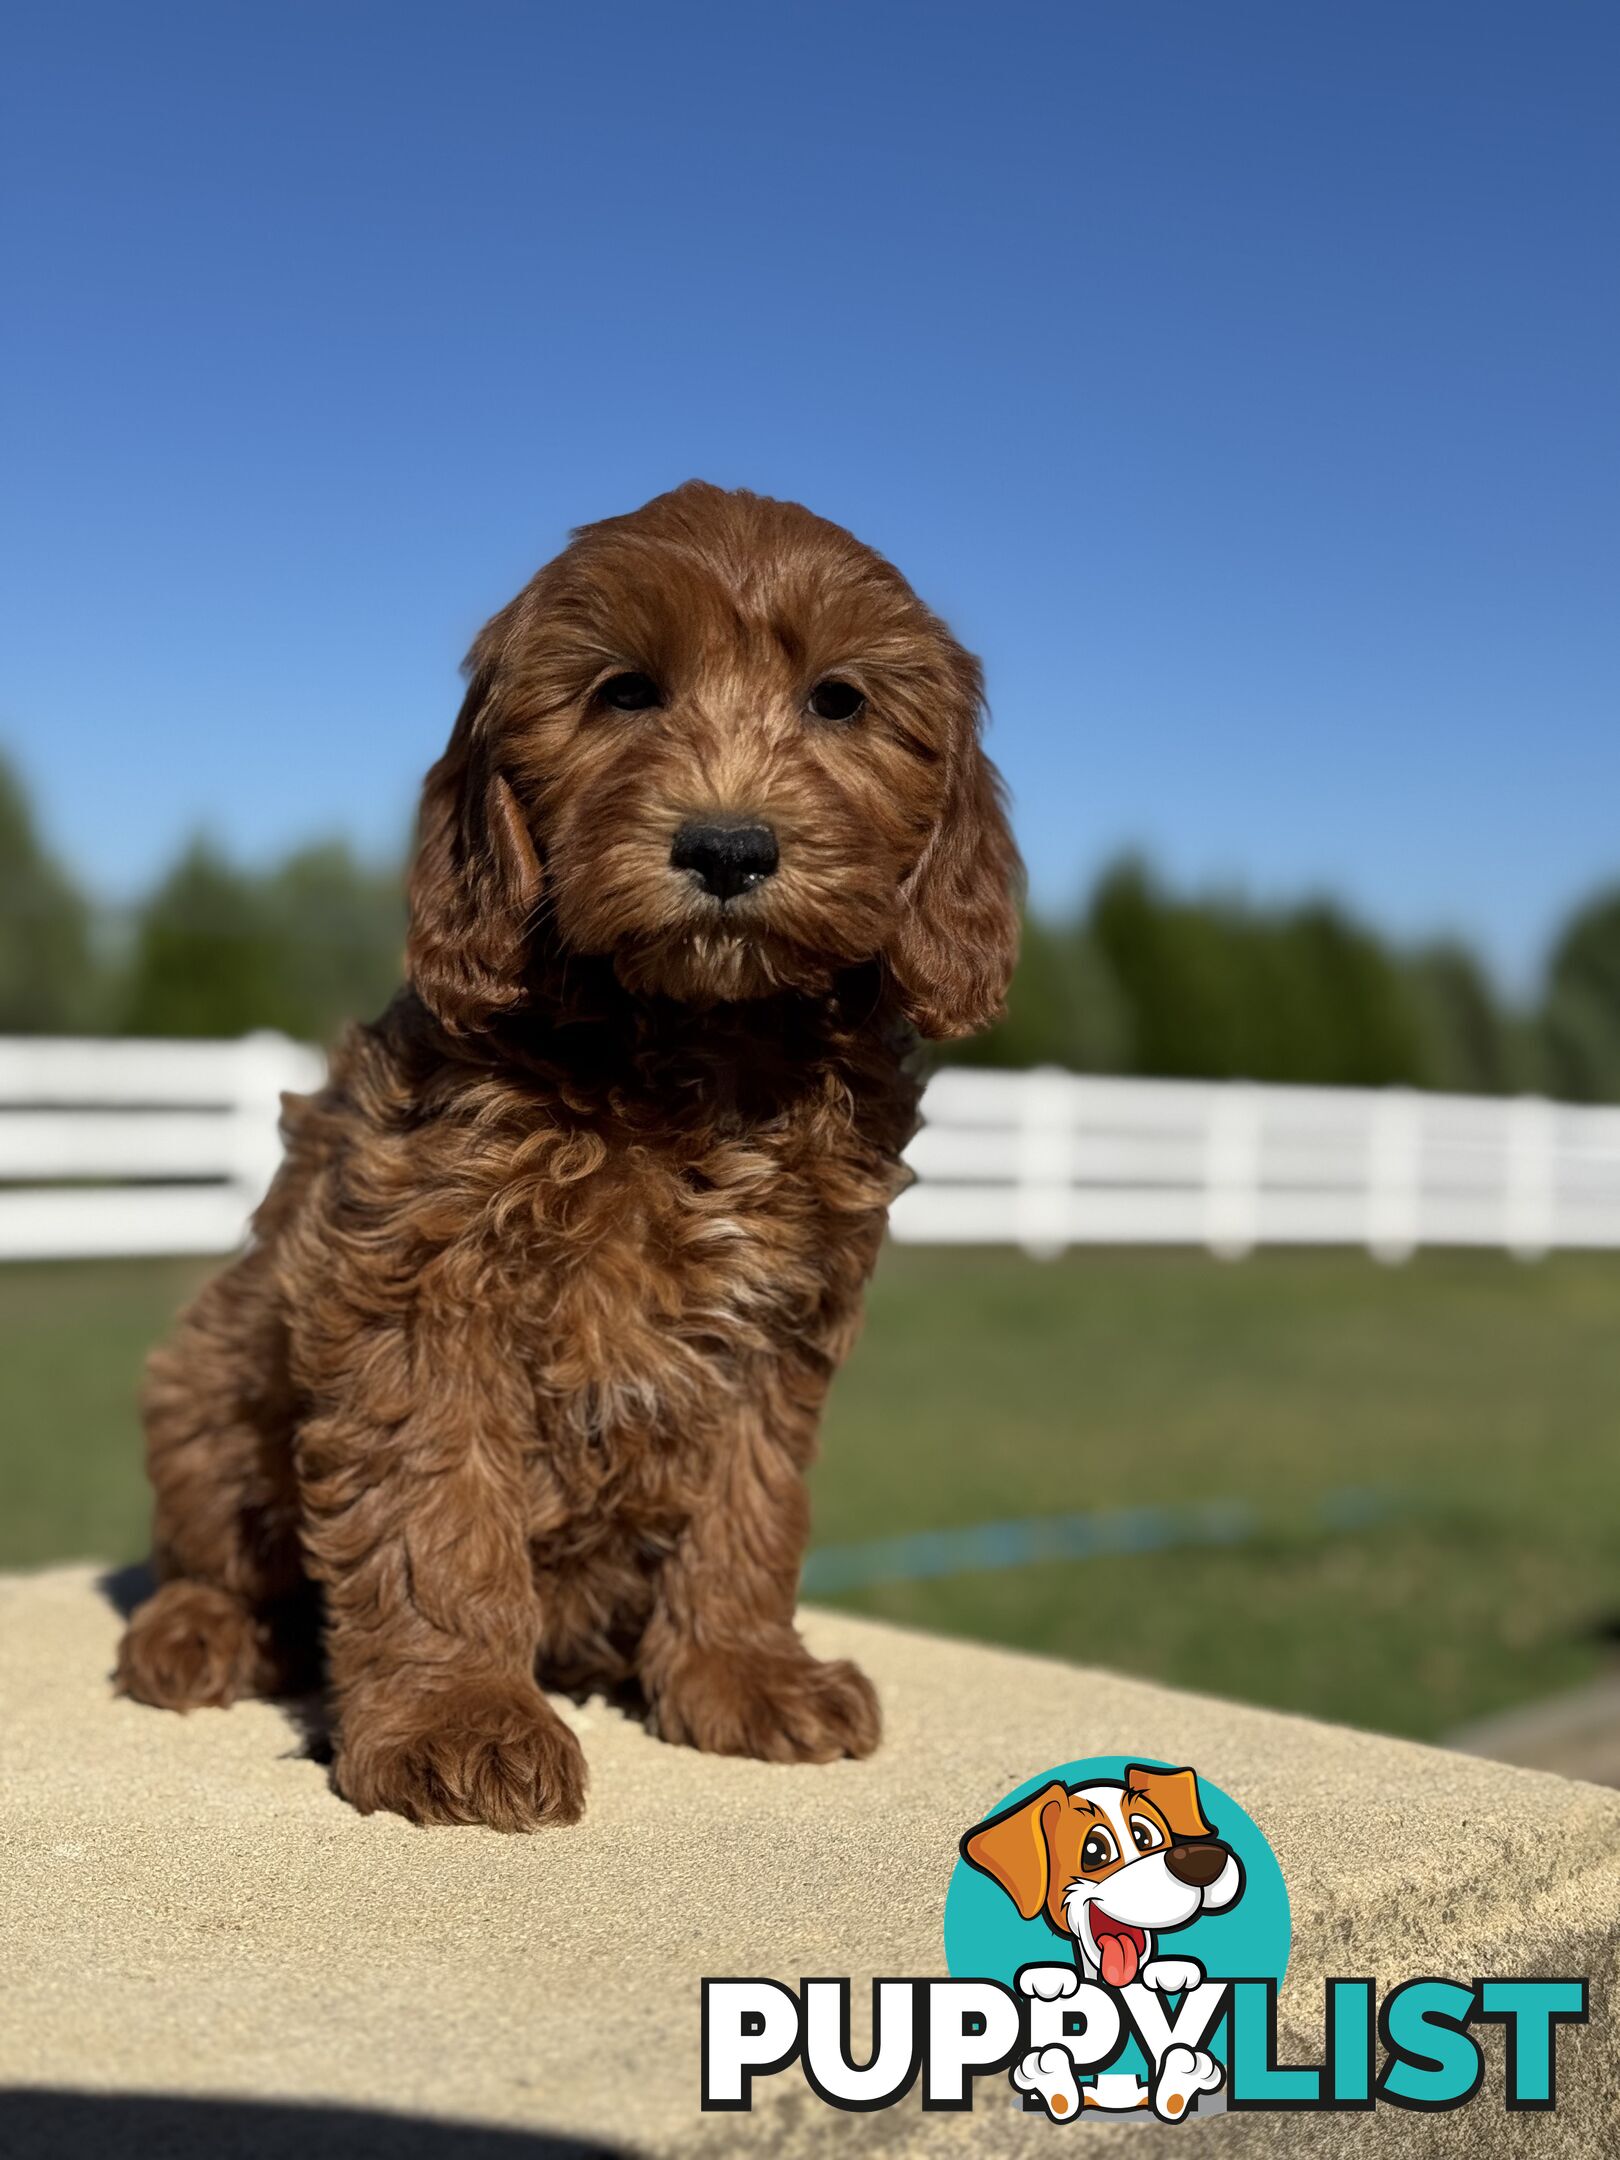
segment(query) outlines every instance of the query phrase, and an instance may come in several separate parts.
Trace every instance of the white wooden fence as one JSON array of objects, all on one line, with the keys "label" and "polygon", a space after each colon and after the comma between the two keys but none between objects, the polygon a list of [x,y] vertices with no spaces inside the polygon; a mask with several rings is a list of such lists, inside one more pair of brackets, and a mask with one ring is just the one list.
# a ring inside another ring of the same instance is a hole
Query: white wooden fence
[{"label": "white wooden fence", "polygon": [[[950,1069],[930,1083],[926,1125],[910,1152],[921,1181],[894,1208],[894,1236],[914,1243],[1013,1244],[1045,1257],[1075,1245],[1200,1245],[1232,1258],[1261,1245],[1363,1245],[1383,1260],[1401,1260],[1423,1245],[1497,1247],[1528,1258],[1560,1248],[1620,1248],[1620,1109],[1415,1093],[1152,1081]],[[0,1040],[0,1258],[219,1252],[235,1247],[276,1163],[278,1094],[320,1084],[320,1053],[272,1034],[223,1043]]]},{"label": "white wooden fence", "polygon": [[1496,1247],[1530,1258],[1559,1247],[1620,1248],[1620,1109],[1411,1092],[1081,1077],[1049,1069],[1016,1074],[958,1069],[938,1074],[927,1093],[927,1124],[910,1151],[920,1181],[895,1208],[894,1235],[915,1242],[1017,1244],[1041,1256],[1075,1245],[1202,1245],[1227,1258],[1260,1245],[1363,1245],[1383,1261],[1399,1261],[1424,1245]]},{"label": "white wooden fence", "polygon": [[0,1259],[217,1252],[235,1248],[279,1160],[279,1092],[319,1086],[325,1067],[320,1053],[272,1033],[226,1042],[0,1039]]}]

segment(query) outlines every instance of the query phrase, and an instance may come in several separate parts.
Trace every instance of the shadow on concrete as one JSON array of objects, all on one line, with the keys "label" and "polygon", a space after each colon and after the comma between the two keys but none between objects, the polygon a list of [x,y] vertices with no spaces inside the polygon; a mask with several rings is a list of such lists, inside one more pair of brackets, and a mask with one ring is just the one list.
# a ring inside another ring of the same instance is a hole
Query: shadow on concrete
[{"label": "shadow on concrete", "polygon": [[[580,1704],[596,1700],[640,1726],[646,1723],[649,1705],[638,1681],[633,1676],[607,1686],[597,1674],[580,1680],[569,1674],[543,1670],[537,1674],[542,1686]],[[334,1752],[330,1709],[318,1687],[306,1693],[277,1697],[276,1704],[294,1728],[302,1744],[301,1752],[315,1762],[330,1767]],[[149,1564],[141,1560],[107,1570],[96,1578],[96,1590],[125,1621],[154,1593],[158,1584]]]},{"label": "shadow on concrete", "polygon": [[96,1589],[123,1619],[128,1620],[139,1605],[153,1595],[156,1587],[155,1578],[148,1562],[132,1562],[106,1572],[97,1578]]},{"label": "shadow on concrete", "polygon": [[629,2149],[541,2132],[527,2132],[339,2107],[126,2094],[94,2094],[12,2088],[0,2090],[0,2150],[8,2160],[624,2160]]}]

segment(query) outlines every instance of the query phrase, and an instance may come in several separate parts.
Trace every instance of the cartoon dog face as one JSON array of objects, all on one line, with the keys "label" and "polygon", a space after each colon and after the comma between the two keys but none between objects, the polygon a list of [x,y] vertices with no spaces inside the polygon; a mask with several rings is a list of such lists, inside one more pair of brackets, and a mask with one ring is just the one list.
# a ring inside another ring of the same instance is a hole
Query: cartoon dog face
[{"label": "cartoon dog face", "polygon": [[1123,1780],[1098,1781],[1073,1790],[1057,1782],[967,1834],[960,1847],[965,1858],[1004,1890],[1027,1920],[1043,1914],[1052,1931],[1073,1939],[1081,1966],[1113,1988],[1127,1987],[1152,1955],[1154,1936],[1188,1925],[1202,1911],[1227,1909],[1242,1894],[1242,1864],[1204,1817],[1195,1771],[1130,1765]]}]

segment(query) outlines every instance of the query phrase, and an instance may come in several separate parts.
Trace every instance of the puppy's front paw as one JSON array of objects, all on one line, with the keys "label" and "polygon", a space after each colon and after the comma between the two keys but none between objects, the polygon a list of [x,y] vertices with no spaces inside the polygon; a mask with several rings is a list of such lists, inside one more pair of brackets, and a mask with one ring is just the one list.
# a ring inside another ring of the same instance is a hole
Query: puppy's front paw
[{"label": "puppy's front paw", "polygon": [[798,1646],[790,1651],[686,1649],[653,1688],[649,1724],[661,1737],[711,1752],[785,1763],[818,1762],[869,1755],[879,1742],[882,1724],[875,1693],[864,1674],[849,1661],[817,1661]]},{"label": "puppy's front paw", "polygon": [[1179,1994],[1188,1989],[1202,1984],[1205,1978],[1204,1968],[1197,1960],[1183,1957],[1166,1957],[1149,1960],[1141,1967],[1139,1978],[1142,1983],[1154,1992]]},{"label": "puppy's front paw", "polygon": [[1034,1964],[1020,1968],[1016,1975],[1016,1984],[1020,1992],[1033,1999],[1048,2001],[1063,1999],[1078,1993],[1079,1975],[1076,1967],[1051,1964]]},{"label": "puppy's front paw", "polygon": [[391,1811],[420,1824],[481,1824],[507,1833],[578,1821],[583,1809],[588,1771],[578,1739],[534,1687],[484,1680],[441,1696],[411,1699],[405,1706],[371,1704],[361,1717],[347,1716],[333,1773],[338,1790],[362,1812]]},{"label": "puppy's front paw", "polygon": [[170,1580],[133,1614],[120,1646],[116,1675],[118,1691],[146,1704],[182,1711],[202,1706],[227,1706],[250,1688],[257,1660],[254,1619],[240,1600],[224,1590],[187,1580]]}]

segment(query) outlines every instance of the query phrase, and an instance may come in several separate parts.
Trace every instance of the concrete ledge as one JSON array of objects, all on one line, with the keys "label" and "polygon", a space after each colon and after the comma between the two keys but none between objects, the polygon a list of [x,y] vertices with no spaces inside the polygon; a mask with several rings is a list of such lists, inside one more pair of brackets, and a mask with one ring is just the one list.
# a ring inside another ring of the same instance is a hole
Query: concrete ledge
[{"label": "concrete ledge", "polygon": [[1613,2021],[1620,1950],[1620,1793],[815,1612],[805,1626],[818,1652],[858,1656],[881,1687],[890,1739],[871,1764],[792,1770],[706,1758],[661,1745],[600,1703],[573,1711],[593,1764],[591,1808],[581,1829],[517,1839],[358,1817],[334,1797],[285,1714],[262,1704],[177,1719],[111,1700],[106,1682],[120,1621],[89,1568],[0,1580],[0,2088],[0,2151],[10,2160],[288,2154],[539,2160],[570,2151],[714,2152],[1046,2152],[1063,2133],[984,2094],[972,2115],[835,2116],[812,2100],[798,2075],[762,2084],[752,2118],[697,2111],[698,1979],[704,1974],[940,1973],[940,1911],[958,1836],[1018,1781],[1073,1756],[1120,1751],[1189,1761],[1242,1801],[1273,1842],[1291,1891],[1296,1944],[1283,2006],[1282,2053],[1311,2058],[1325,1974],[1585,1974],[1593,1981],[1591,2025],[1562,2035],[1557,2115],[1506,2116],[1493,2096],[1451,2115],[1233,2116],[1172,2128],[1086,2122],[1084,2146],[1129,2154],[1606,2153],[1614,2149],[1620,2057]]}]

